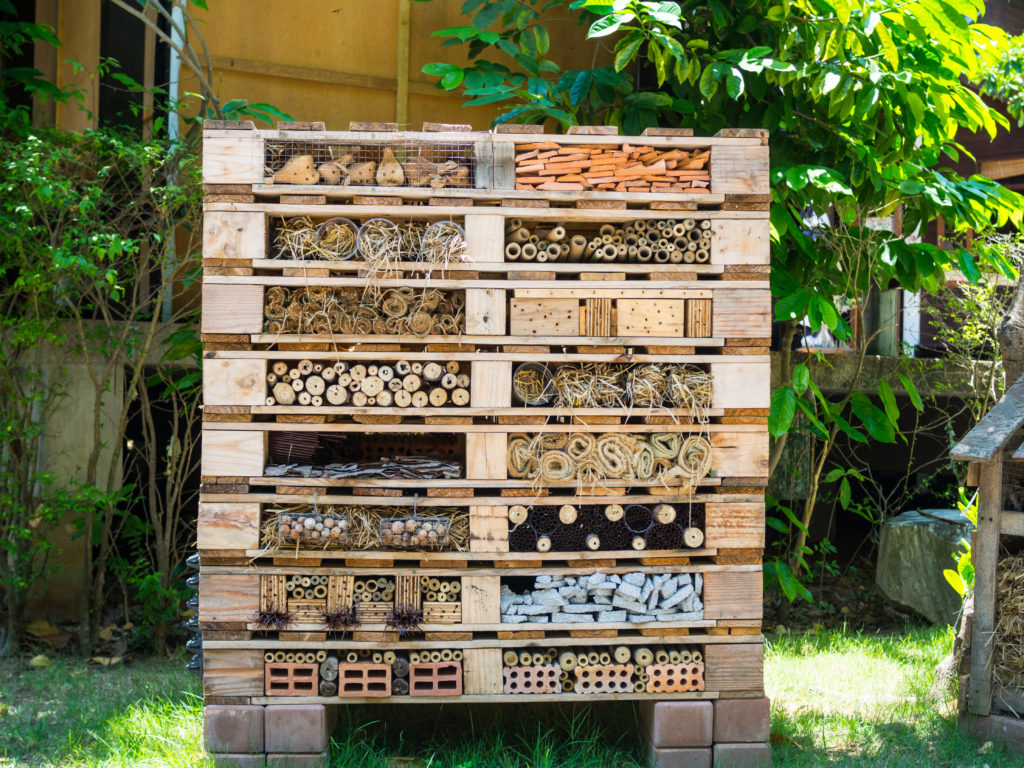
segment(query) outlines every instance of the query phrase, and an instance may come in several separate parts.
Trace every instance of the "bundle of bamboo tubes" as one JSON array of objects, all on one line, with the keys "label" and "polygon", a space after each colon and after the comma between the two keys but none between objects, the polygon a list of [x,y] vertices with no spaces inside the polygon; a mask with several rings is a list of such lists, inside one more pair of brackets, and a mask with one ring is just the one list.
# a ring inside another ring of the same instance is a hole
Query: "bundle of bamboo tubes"
[{"label": "bundle of bamboo tubes", "polygon": [[267,375],[266,406],[330,406],[422,408],[451,406],[462,407],[470,404],[470,378],[457,361],[427,362],[403,360],[371,363],[323,362],[305,359],[298,361],[274,361]]},{"label": "bundle of bamboo tubes", "polygon": [[450,578],[421,576],[420,585],[423,602],[455,602],[460,600],[462,584],[460,578]]},{"label": "bundle of bamboo tubes", "polygon": [[563,145],[548,141],[516,144],[516,190],[580,191],[591,190],[629,192],[675,192],[708,193],[710,182],[709,160],[710,150],[657,149],[651,146],[595,144],[579,144]]},{"label": "bundle of bamboo tubes", "polygon": [[562,223],[533,229],[523,225],[522,219],[512,218],[507,221],[506,230],[505,255],[506,261],[569,262],[588,262],[700,264],[710,262],[713,239],[712,222],[707,219],[699,220],[694,218],[654,220],[638,220],[620,225],[604,224],[597,231],[569,229]]}]

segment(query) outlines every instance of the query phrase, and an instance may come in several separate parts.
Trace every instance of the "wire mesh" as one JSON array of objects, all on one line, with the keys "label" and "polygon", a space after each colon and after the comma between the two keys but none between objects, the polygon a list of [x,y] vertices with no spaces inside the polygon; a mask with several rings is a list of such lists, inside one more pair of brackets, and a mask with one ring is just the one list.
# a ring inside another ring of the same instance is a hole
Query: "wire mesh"
[{"label": "wire mesh", "polygon": [[1024,511],[1024,461],[1005,460],[1003,464],[1003,509],[1018,511]]}]

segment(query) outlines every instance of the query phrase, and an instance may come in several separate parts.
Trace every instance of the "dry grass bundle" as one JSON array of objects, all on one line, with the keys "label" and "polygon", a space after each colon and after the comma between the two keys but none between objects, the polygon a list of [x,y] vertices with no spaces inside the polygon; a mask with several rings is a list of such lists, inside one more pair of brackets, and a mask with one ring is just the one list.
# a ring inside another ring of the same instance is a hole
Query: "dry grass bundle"
[{"label": "dry grass bundle", "polygon": [[1005,557],[998,565],[996,592],[996,623],[994,637],[993,664],[993,680],[998,686],[1024,689],[1024,555]]},{"label": "dry grass bundle", "polygon": [[326,260],[331,261],[348,260],[357,253],[357,227],[351,220],[341,217],[331,218],[319,224],[315,223],[310,216],[282,220],[277,229],[274,258],[300,260]]},{"label": "dry grass bundle", "polygon": [[465,231],[462,227],[452,221],[440,221],[429,226],[423,234],[418,255],[419,260],[441,267],[442,271],[452,262],[467,262],[471,260],[468,254]]},{"label": "dry grass bundle", "polygon": [[553,383],[556,395],[555,406],[567,408],[596,408],[622,406],[626,400],[626,392],[622,382],[623,367],[605,363],[581,363],[560,366],[554,374]]},{"label": "dry grass bundle", "polygon": [[510,478],[535,480],[542,484],[577,479],[579,487],[593,487],[610,480],[627,480],[656,481],[694,487],[710,472],[712,455],[710,442],[701,435],[690,435],[684,439],[679,433],[653,433],[642,439],[623,433],[606,433],[595,436],[588,433],[541,433],[532,438],[523,434],[510,435],[507,448],[507,465]]},{"label": "dry grass bundle", "polygon": [[[689,409],[698,422],[707,423],[707,412],[711,405],[712,379],[710,374],[695,367],[681,364],[644,364],[580,363],[560,365],[551,378],[551,386],[554,391],[554,406],[568,409],[622,407],[672,407]],[[519,370],[531,365],[531,370],[547,367],[539,363],[528,363],[518,369],[512,385],[518,394],[517,381]],[[544,405],[548,400],[534,402],[521,397],[527,405]],[[537,378],[545,375],[538,371]]]},{"label": "dry grass bundle", "polygon": [[541,363],[528,362],[518,365],[514,373],[512,385],[513,391],[519,400],[527,405],[544,405],[550,402],[555,394],[552,383],[552,377],[548,367]]},{"label": "dry grass bundle", "polygon": [[[296,550],[339,549],[356,551],[395,548],[437,549],[467,551],[469,543],[469,517],[467,508],[453,507],[432,508],[430,518],[424,518],[406,507],[348,505],[292,505],[268,510],[267,517],[262,526],[262,546],[269,549],[281,549],[294,546]],[[282,537],[279,533],[285,518],[292,520],[311,516],[330,517],[347,520],[347,535],[343,537],[318,539]],[[404,544],[396,538],[383,542],[381,533],[386,525],[391,531],[396,522],[403,521],[403,531],[410,520],[422,521],[428,519],[443,522],[447,528],[446,540],[421,547],[411,543]]]},{"label": "dry grass bundle", "polygon": [[326,335],[334,334],[387,335],[413,334],[420,337],[433,334],[444,335],[461,333],[464,327],[464,293],[425,288],[417,289],[408,286],[385,290],[368,288],[362,295],[356,288],[311,287],[290,289],[274,285],[266,291],[264,303],[264,328],[267,333]]}]

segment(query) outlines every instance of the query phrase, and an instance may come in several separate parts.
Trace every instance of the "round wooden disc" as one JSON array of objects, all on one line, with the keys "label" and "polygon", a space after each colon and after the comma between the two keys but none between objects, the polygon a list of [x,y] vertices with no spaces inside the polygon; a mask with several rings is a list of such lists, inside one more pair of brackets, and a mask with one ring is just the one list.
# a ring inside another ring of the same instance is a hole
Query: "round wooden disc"
[{"label": "round wooden disc", "polygon": [[439,380],[443,374],[443,369],[439,364],[432,362],[423,365],[423,377],[428,381],[433,382]]},{"label": "round wooden disc", "polygon": [[390,366],[386,365],[382,365],[378,367],[376,375],[385,382],[390,382],[394,377],[394,369]]},{"label": "round wooden disc", "polygon": [[520,505],[511,505],[508,512],[510,522],[516,525],[522,524],[527,520],[528,514],[528,510],[526,506]]},{"label": "round wooden disc", "polygon": [[272,369],[273,373],[279,377],[286,375],[289,369],[288,363],[282,361],[278,361],[273,364]]},{"label": "round wooden disc", "polygon": [[329,403],[333,405],[341,405],[348,401],[348,391],[342,386],[335,384],[327,388],[326,393],[326,398]]},{"label": "round wooden disc", "polygon": [[618,504],[609,504],[604,508],[605,517],[610,521],[619,521],[624,515],[624,510],[622,506]]},{"label": "round wooden disc", "polygon": [[295,391],[289,383],[283,382],[279,382],[273,386],[273,396],[277,403],[281,405],[292,405],[295,401]]},{"label": "round wooden disc", "polygon": [[408,392],[404,390],[400,390],[394,393],[394,405],[405,408],[410,406],[412,401],[412,395]]},{"label": "round wooden disc", "polygon": [[368,399],[367,395],[360,391],[355,391],[352,396],[352,405],[356,407],[363,407],[367,405]]},{"label": "round wooden disc", "polygon": [[310,404],[314,407],[319,407],[323,405],[324,401],[323,397],[319,395],[315,395],[311,397],[311,402]]},{"label": "round wooden disc", "polygon": [[448,391],[440,387],[436,387],[431,390],[429,394],[429,401],[432,406],[437,407],[441,407],[448,401]]},{"label": "round wooden disc", "polygon": [[304,382],[302,378],[292,379],[291,384],[292,388],[297,392],[303,391],[304,387]]},{"label": "round wooden disc", "polygon": [[393,378],[387,382],[387,387],[389,391],[394,392],[402,391],[402,378]]},{"label": "round wooden disc", "polygon": [[695,548],[699,547],[703,544],[704,538],[704,534],[699,528],[693,527],[688,527],[683,531],[684,541],[688,547]]},{"label": "round wooden disc", "polygon": [[451,397],[452,403],[457,406],[464,406],[469,404],[470,398],[470,394],[468,390],[464,388],[457,388],[451,392]]},{"label": "round wooden disc", "polygon": [[587,549],[591,551],[595,551],[599,549],[601,545],[601,541],[597,534],[591,533],[586,538],[586,545]]},{"label": "round wooden disc", "polygon": [[394,368],[395,372],[399,375],[404,376],[411,372],[411,366],[408,360],[399,360],[394,364]]},{"label": "round wooden disc", "polygon": [[563,524],[568,525],[576,521],[578,514],[576,507],[570,504],[564,504],[559,509],[559,519]]},{"label": "round wooden disc", "polygon": [[671,524],[676,518],[676,512],[675,508],[667,504],[660,504],[655,507],[653,512],[655,520],[661,524]]},{"label": "round wooden disc", "polygon": [[450,374],[458,374],[460,369],[460,365],[458,361],[448,361],[445,366],[446,372]]},{"label": "round wooden disc", "polygon": [[417,361],[418,362],[412,362],[410,366],[410,370],[412,374],[420,375],[423,370],[423,364]]},{"label": "round wooden disc", "polygon": [[360,383],[360,390],[369,397],[374,397],[381,393],[384,389],[384,383],[378,376],[366,376]]},{"label": "round wooden disc", "polygon": [[313,372],[314,365],[312,361],[307,359],[305,359],[300,361],[297,367],[300,373],[305,376]]},{"label": "round wooden disc", "polygon": [[635,536],[632,540],[631,545],[633,549],[638,551],[646,549],[646,543],[645,539],[641,536]]},{"label": "round wooden disc", "polygon": [[426,407],[429,403],[429,399],[427,393],[422,391],[417,391],[412,393],[411,398],[411,403],[413,407],[419,408]]},{"label": "round wooden disc", "polygon": [[312,396],[322,395],[325,390],[325,384],[324,379],[320,376],[314,374],[307,377],[305,381],[305,388]]},{"label": "round wooden disc", "polygon": [[351,367],[349,373],[353,381],[360,381],[367,376],[367,372],[366,367],[360,364],[358,364]]},{"label": "round wooden disc", "polygon": [[312,396],[309,392],[303,391],[298,393],[297,400],[300,405],[311,405]]},{"label": "round wooden disc", "polygon": [[388,407],[392,405],[393,399],[392,393],[388,390],[384,390],[376,395],[376,402],[379,407]]},{"label": "round wooden disc", "polygon": [[441,385],[444,389],[449,390],[454,389],[457,384],[457,378],[454,374],[446,373],[441,379]]},{"label": "round wooden disc", "polygon": [[338,373],[334,367],[329,366],[322,369],[320,375],[327,384],[334,382],[338,375]]},{"label": "round wooden disc", "polygon": [[403,388],[408,392],[416,392],[421,388],[422,382],[421,377],[414,373],[405,375],[402,381]]},{"label": "round wooden disc", "polygon": [[537,551],[542,553],[547,552],[551,550],[552,544],[551,539],[546,535],[538,537],[536,547]]}]

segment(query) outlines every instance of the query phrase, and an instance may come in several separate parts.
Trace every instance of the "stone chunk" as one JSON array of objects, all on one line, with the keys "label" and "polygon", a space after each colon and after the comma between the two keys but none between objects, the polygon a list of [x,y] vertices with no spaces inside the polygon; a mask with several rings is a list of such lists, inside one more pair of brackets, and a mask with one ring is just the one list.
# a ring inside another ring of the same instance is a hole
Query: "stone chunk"
[{"label": "stone chunk", "polygon": [[588,614],[566,613],[556,613],[552,615],[552,623],[592,623],[594,620],[592,615]]},{"label": "stone chunk", "polygon": [[640,572],[634,572],[625,575],[622,580],[627,583],[639,587],[643,587],[646,579],[644,574]]},{"label": "stone chunk", "polygon": [[604,623],[623,623],[627,621],[627,612],[624,610],[610,610],[597,614],[597,621]]}]

